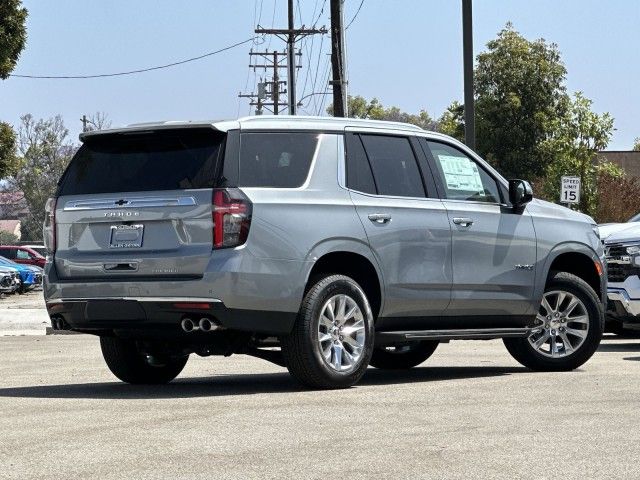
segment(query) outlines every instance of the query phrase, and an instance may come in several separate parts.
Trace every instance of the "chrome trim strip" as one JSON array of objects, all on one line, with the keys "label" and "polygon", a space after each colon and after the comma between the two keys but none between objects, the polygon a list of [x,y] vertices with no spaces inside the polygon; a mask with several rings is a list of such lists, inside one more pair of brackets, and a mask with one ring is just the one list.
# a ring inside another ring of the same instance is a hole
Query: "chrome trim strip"
[{"label": "chrome trim strip", "polygon": [[209,298],[200,298],[196,297],[192,298],[174,297],[126,297],[102,297],[80,298],[61,298],[46,300],[45,304],[54,304],[72,302],[82,302],[94,300],[130,300],[142,302],[162,302],[185,303],[222,303],[221,299]]},{"label": "chrome trim strip", "polygon": [[609,301],[619,302],[627,313],[633,316],[637,316],[640,315],[640,300],[631,299],[628,293],[625,290],[622,289],[618,290],[609,290],[607,293],[607,297]]},{"label": "chrome trim strip", "polygon": [[197,205],[196,199],[191,196],[180,196],[176,197],[136,197],[128,199],[126,198],[108,198],[96,200],[71,200],[66,202],[63,211],[69,211],[99,210],[106,209],[117,209],[134,208],[157,207],[182,206],[193,206]]}]

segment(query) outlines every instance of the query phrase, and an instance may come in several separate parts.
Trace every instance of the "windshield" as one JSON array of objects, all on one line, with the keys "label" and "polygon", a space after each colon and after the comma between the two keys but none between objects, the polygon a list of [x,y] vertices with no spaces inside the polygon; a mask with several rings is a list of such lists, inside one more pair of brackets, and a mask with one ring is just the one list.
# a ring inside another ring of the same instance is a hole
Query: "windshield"
[{"label": "windshield", "polygon": [[127,134],[108,134],[89,137],[75,155],[61,181],[59,195],[70,195],[123,192],[209,188],[216,186],[221,148],[224,141],[224,134],[210,129],[181,129]]},{"label": "windshield", "polygon": [[640,212],[632,217],[627,221],[628,223],[635,222],[640,222]]}]

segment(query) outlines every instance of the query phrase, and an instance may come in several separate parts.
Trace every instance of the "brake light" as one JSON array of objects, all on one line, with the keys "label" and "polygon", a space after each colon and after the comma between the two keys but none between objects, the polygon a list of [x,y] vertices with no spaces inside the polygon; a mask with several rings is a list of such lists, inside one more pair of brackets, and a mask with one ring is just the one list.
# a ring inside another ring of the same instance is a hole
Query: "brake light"
[{"label": "brake light", "polygon": [[56,228],[55,213],[57,201],[57,198],[49,198],[45,204],[45,218],[43,226],[43,237],[45,245],[48,251],[53,254],[56,250]]},{"label": "brake light", "polygon": [[239,246],[245,243],[247,239],[251,222],[252,205],[250,200],[238,189],[226,188],[228,189],[214,189],[212,201],[213,205],[212,213],[213,227],[213,248],[227,248]]}]

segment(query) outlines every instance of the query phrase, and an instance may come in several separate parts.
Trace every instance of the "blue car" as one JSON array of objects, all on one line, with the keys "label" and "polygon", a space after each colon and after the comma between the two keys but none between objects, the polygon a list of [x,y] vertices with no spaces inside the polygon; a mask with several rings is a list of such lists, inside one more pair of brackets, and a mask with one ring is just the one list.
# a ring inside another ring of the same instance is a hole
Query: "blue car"
[{"label": "blue car", "polygon": [[0,256],[0,265],[14,268],[19,272],[22,285],[18,292],[22,293],[32,289],[40,285],[42,280],[42,269],[36,266],[19,264],[7,258]]}]

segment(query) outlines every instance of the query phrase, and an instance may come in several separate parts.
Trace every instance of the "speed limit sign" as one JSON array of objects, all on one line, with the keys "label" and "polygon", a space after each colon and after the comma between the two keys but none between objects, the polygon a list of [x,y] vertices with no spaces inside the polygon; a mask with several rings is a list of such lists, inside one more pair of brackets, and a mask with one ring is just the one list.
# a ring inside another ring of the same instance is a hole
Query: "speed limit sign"
[{"label": "speed limit sign", "polygon": [[576,204],[580,202],[581,178],[577,176],[561,176],[561,194],[560,201],[561,203]]}]

